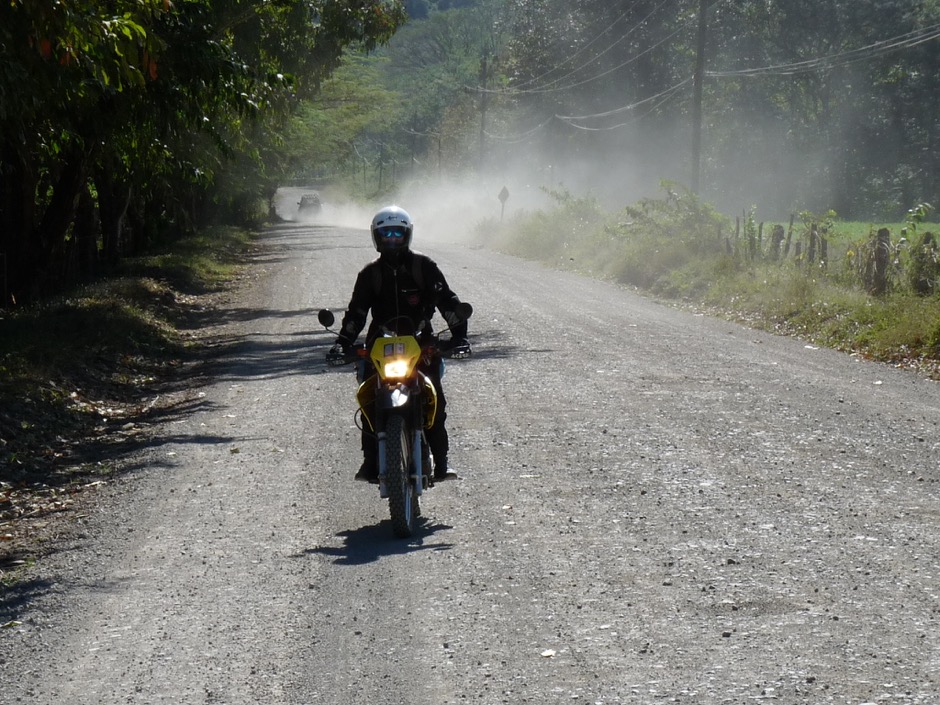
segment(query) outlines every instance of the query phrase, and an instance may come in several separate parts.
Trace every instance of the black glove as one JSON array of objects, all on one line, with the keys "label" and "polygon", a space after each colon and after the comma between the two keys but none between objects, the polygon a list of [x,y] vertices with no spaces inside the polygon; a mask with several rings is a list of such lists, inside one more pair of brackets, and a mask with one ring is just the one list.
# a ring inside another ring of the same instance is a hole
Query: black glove
[{"label": "black glove", "polygon": [[453,339],[446,348],[444,354],[448,357],[454,359],[462,359],[470,357],[472,354],[472,350],[468,341],[465,338]]},{"label": "black glove", "polygon": [[334,366],[340,366],[346,364],[352,356],[352,350],[351,346],[345,345],[337,341],[326,354],[326,360],[329,365]]}]

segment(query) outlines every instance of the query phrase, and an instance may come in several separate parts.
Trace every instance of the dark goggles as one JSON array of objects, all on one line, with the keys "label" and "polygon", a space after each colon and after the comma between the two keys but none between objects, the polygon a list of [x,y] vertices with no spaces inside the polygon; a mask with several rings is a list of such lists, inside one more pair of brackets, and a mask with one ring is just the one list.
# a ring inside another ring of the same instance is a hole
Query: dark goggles
[{"label": "dark goggles", "polygon": [[399,240],[405,238],[407,234],[407,229],[402,226],[384,226],[376,229],[377,236],[386,240]]}]

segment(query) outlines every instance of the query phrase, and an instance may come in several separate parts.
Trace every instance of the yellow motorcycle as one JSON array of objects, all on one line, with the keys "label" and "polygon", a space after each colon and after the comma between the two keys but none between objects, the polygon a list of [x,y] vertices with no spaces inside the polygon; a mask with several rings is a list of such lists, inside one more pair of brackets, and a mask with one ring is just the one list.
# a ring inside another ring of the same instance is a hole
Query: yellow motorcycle
[{"label": "yellow motorcycle", "polygon": [[[378,444],[378,474],[380,497],[388,500],[393,532],[401,538],[412,536],[420,513],[420,496],[434,483],[425,431],[433,425],[437,411],[437,395],[432,381],[421,369],[439,358],[440,349],[437,334],[420,343],[407,319],[394,319],[383,326],[383,335],[377,337],[368,350],[363,346],[356,350],[356,357],[339,360],[331,360],[329,364],[344,364],[366,357],[375,374],[361,374],[362,379],[357,392],[357,401],[364,426],[376,436]],[[328,308],[318,312],[318,321],[328,330],[335,324],[335,316]],[[460,303],[457,314],[465,321],[473,314],[470,304]]]}]

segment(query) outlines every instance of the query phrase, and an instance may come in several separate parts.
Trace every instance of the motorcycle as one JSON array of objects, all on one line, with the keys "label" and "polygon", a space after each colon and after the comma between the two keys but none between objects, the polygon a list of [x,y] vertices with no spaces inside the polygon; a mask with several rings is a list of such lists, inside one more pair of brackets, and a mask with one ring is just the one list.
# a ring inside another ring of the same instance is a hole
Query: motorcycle
[{"label": "motorcycle", "polygon": [[[420,343],[409,319],[393,319],[382,326],[383,334],[378,336],[368,351],[363,344],[354,349],[354,355],[328,360],[331,365],[341,365],[360,360],[366,369],[370,363],[375,375],[361,374],[357,400],[363,422],[376,436],[378,443],[378,480],[380,497],[388,500],[393,532],[399,539],[413,536],[420,513],[420,498],[434,483],[425,431],[433,425],[437,411],[437,394],[431,379],[418,368],[426,366],[442,352],[438,334],[429,336]],[[318,320],[330,333],[336,317],[328,308],[318,312]],[[460,303],[456,314],[464,321],[472,315],[471,304]],[[468,350],[449,355],[455,358],[470,356]]]}]

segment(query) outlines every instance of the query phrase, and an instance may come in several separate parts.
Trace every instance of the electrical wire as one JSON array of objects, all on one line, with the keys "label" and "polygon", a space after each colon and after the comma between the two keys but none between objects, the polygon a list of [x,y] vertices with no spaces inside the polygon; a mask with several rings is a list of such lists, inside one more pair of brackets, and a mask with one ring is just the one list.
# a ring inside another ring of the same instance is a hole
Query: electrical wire
[{"label": "electrical wire", "polygon": [[[559,117],[571,127],[579,130],[597,132],[615,130],[636,123],[640,120],[656,111],[671,100],[679,93],[679,89],[685,85],[690,81],[687,80],[653,98],[662,98],[644,112],[636,116],[632,119],[617,124],[604,127],[589,127],[585,125],[580,125],[570,119]],[[635,108],[648,102],[650,102],[646,100],[629,107]]]},{"label": "electrical wire", "polygon": [[497,135],[484,131],[484,135],[492,139],[509,144],[516,144],[524,142],[547,126],[557,116],[551,116],[533,128],[521,134],[512,136],[503,136]]},{"label": "electrical wire", "polygon": [[633,63],[670,40],[689,26],[690,21],[675,30],[664,38],[623,62],[609,69],[588,78],[561,86],[550,87],[554,83],[570,76],[582,67],[540,88],[517,90],[512,88],[506,89],[488,89],[467,87],[471,90],[483,93],[506,95],[546,94],[567,91],[588,84],[606,77]]},{"label": "electrical wire", "polygon": [[[779,75],[791,75],[835,68],[856,63],[889,53],[906,49],[940,38],[940,22],[858,48],[804,61],[747,69],[723,71],[707,71],[704,75],[710,78],[751,77]],[[510,144],[523,142],[557,119],[576,129],[588,131],[605,131],[627,126],[650,114],[675,97],[692,79],[688,78],[659,93],[640,101],[602,112],[580,116],[553,115],[530,130],[515,136],[500,136],[484,132],[487,137]],[[668,41],[691,24],[690,20],[663,39],[637,55],[619,65],[587,79],[561,87],[549,87],[589,65],[590,61],[540,88],[532,89],[501,89],[495,90],[467,87],[481,93],[511,95],[552,93],[571,89],[600,79],[628,65]],[[578,123],[625,113],[651,103],[650,109],[632,120],[607,127],[591,127]],[[595,60],[611,49],[624,39],[626,35],[590,60]],[[581,52],[604,35],[603,31],[584,47]],[[571,59],[570,58],[541,75],[546,76]],[[614,24],[628,14],[624,13]]]},{"label": "electrical wire", "polygon": [[[666,4],[670,0],[664,0],[660,4],[617,39],[617,40],[610,44],[604,49],[586,62],[578,66],[567,73],[539,87],[526,89],[516,86],[516,90],[520,92],[552,92],[552,86],[576,74],[583,69],[591,65],[624,41],[635,31],[641,27]],[[581,50],[579,51],[543,75],[544,76],[562,66],[576,56]],[[615,24],[627,14],[625,12],[614,24]],[[592,44],[595,40],[592,40],[588,45]]]},{"label": "electrical wire", "polygon": [[[580,55],[600,40],[600,38],[609,32],[625,18],[633,9],[640,0],[636,0],[628,9],[593,38],[559,64],[550,68],[541,74],[522,82],[513,88],[517,90],[523,89],[527,86],[537,82],[559,69]],[[610,45],[602,54],[609,50],[614,45]],[[631,28],[626,34],[630,33],[636,28]]]},{"label": "electrical wire", "polygon": [[712,78],[739,77],[749,77],[771,75],[791,75],[816,71],[822,69],[829,69],[852,64],[881,55],[908,48],[937,39],[940,35],[940,23],[919,29],[865,46],[860,48],[803,61],[755,68],[727,71],[708,71],[705,75]]},{"label": "electrical wire", "polygon": [[688,77],[682,81],[663,91],[658,94],[649,97],[631,104],[610,110],[605,112],[579,116],[569,116],[555,115],[560,119],[567,121],[571,120],[578,121],[607,117],[629,111],[646,104],[655,101],[664,96],[670,95],[690,83],[692,79]]}]

